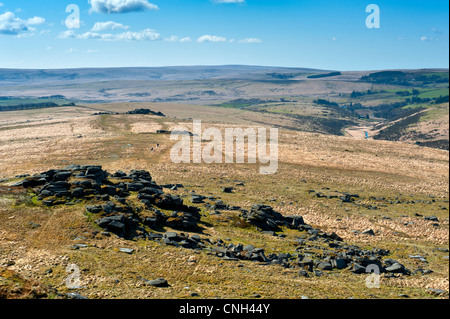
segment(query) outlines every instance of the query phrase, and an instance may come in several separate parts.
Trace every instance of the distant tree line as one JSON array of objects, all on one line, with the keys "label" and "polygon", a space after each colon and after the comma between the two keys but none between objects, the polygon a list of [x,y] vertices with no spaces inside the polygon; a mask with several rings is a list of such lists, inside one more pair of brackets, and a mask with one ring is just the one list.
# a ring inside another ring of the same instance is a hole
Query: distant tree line
[{"label": "distant tree line", "polygon": [[305,74],[303,73],[267,73],[266,75],[270,76],[277,79],[291,79]]},{"label": "distant tree line", "polygon": [[440,96],[440,97],[435,99],[435,104],[448,103],[449,101],[449,95],[445,96]]},{"label": "distant tree line", "polygon": [[64,104],[61,105],[53,102],[44,102],[42,103],[32,103],[28,104],[8,105],[0,105],[0,112],[4,111],[8,111],[25,110],[31,109],[48,108],[52,107],[69,106],[75,106],[75,103],[71,102]]},{"label": "distant tree line", "polygon": [[443,72],[438,74],[419,74],[410,72],[394,71],[382,71],[380,72],[376,72],[360,78],[361,81],[382,84],[396,85],[407,86],[411,86],[420,83],[423,85],[435,83],[447,83],[449,79],[448,73]]},{"label": "distant tree line", "polygon": [[335,107],[339,107],[339,104],[334,102],[329,101],[324,99],[317,99],[312,102],[318,105],[327,106]]},{"label": "distant tree line", "polygon": [[374,90],[370,90],[370,89],[366,91],[356,91],[354,90],[350,95],[351,98],[357,98],[362,97],[367,95],[371,95],[383,93],[384,93],[388,92],[384,90],[378,90],[380,91]]},{"label": "distant tree line", "polygon": [[420,94],[420,91],[416,89],[412,89],[412,91],[407,90],[403,91],[398,91],[397,90],[396,95],[401,96],[412,96],[410,95],[416,96]]},{"label": "distant tree line", "polygon": [[[53,95],[49,96],[44,96],[38,97],[36,98],[42,100],[49,99],[59,99],[64,100],[67,98],[63,95]],[[0,100],[6,101],[9,100],[13,100],[24,99],[22,98],[10,96],[0,96]]]},{"label": "distant tree line", "polygon": [[311,75],[306,78],[314,79],[317,78],[323,78],[337,76],[342,75],[342,73],[340,72],[333,72],[324,74]]}]

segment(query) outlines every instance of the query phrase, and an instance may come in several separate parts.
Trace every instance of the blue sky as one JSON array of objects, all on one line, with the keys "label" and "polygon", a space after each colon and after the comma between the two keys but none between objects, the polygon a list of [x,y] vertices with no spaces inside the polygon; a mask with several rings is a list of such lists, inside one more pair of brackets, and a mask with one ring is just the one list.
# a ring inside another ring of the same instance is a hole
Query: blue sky
[{"label": "blue sky", "polygon": [[[449,3],[443,0],[350,0],[344,1],[326,0],[69,0],[0,0],[0,68],[53,68],[206,65],[237,64],[317,68],[335,70],[370,70],[400,68],[412,68],[449,67]],[[376,4],[380,9],[380,28],[369,28],[365,25],[368,14],[365,8],[370,4]],[[77,5],[80,11],[78,28],[74,19],[65,21],[73,12],[66,12],[67,5]]]}]

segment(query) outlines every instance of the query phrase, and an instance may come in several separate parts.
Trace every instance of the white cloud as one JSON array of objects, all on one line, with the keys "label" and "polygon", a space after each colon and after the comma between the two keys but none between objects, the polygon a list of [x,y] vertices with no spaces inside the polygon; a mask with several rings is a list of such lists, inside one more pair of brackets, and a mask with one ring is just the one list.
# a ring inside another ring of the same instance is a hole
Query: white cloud
[{"label": "white cloud", "polygon": [[69,54],[75,53],[76,51],[76,49],[72,48],[69,49],[65,51],[65,52]]},{"label": "white cloud", "polygon": [[41,17],[36,17],[38,16],[31,18],[27,20],[27,25],[39,25],[45,23],[45,19]]},{"label": "white cloud", "polygon": [[167,42],[176,42],[180,39],[176,36],[172,36],[168,38],[164,38],[164,41]]},{"label": "white cloud", "polygon": [[[129,41],[139,41],[148,40],[152,41],[159,40],[160,38],[160,34],[155,32],[155,31],[150,29],[146,29],[138,32],[126,32],[119,34],[112,35],[113,36],[111,40],[116,41],[124,40]],[[110,40],[111,39],[107,38],[106,40]],[[107,35],[110,37],[111,35]]]},{"label": "white cloud", "polygon": [[420,36],[420,41],[423,42],[439,41],[439,38],[435,37],[423,36],[421,38]]},{"label": "white cloud", "polygon": [[4,4],[2,3],[0,3],[0,7],[4,6]]},{"label": "white cloud", "polygon": [[124,25],[120,23],[117,23],[112,21],[108,21],[106,22],[96,22],[91,31],[96,32],[104,31],[109,30],[117,30],[122,29],[124,30],[129,29],[129,26]]},{"label": "white cloud", "polygon": [[8,11],[8,12],[0,15],[0,34],[11,35],[19,35],[22,37],[26,36],[30,36],[36,29],[30,26],[37,25],[45,23],[45,19],[40,17],[36,17],[26,20],[16,17],[14,13]]},{"label": "white cloud", "polygon": [[58,38],[63,39],[75,38],[77,37],[76,33],[72,30],[68,30],[61,32],[58,36]]},{"label": "white cloud", "polygon": [[262,40],[258,38],[245,38],[247,39],[243,39],[237,42],[241,43],[250,44],[258,43],[262,43]]},{"label": "white cloud", "polygon": [[91,5],[91,11],[99,13],[107,13],[105,14],[119,13],[136,12],[148,10],[157,10],[159,9],[157,5],[150,3],[146,0],[88,0]]},{"label": "white cloud", "polygon": [[129,32],[131,31],[116,34],[108,33],[88,32],[81,34],[77,34],[72,30],[68,30],[61,33],[58,37],[62,39],[67,39],[72,38],[85,40],[88,39],[94,39],[106,41],[142,41],[146,40],[153,41],[160,39],[160,34],[150,29],[146,29],[141,31],[135,32]]},{"label": "white cloud", "polygon": [[198,43],[211,42],[226,42],[227,40],[226,38],[218,36],[210,35],[204,35],[200,37],[197,40]]},{"label": "white cloud", "polygon": [[164,38],[164,41],[167,42],[178,42],[183,43],[190,42],[193,40],[189,37],[186,37],[180,38],[177,36],[172,36],[168,38]]}]

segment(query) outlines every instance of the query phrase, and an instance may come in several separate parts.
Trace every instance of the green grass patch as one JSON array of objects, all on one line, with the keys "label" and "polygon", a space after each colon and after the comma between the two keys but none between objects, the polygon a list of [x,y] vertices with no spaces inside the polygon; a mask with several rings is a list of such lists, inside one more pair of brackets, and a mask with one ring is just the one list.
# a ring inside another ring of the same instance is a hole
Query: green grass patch
[{"label": "green grass patch", "polygon": [[448,88],[446,89],[441,89],[422,91],[422,93],[417,97],[422,98],[437,98],[441,96],[445,96],[449,95],[449,90]]}]

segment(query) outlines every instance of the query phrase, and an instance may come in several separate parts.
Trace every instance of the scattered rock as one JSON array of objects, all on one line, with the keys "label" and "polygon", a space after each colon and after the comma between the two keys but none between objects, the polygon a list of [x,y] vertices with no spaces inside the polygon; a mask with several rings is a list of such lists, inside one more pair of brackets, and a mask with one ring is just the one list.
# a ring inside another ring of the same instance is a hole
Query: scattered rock
[{"label": "scattered rock", "polygon": [[352,270],[351,271],[356,274],[362,274],[366,273],[366,267],[362,266],[362,265],[355,263],[354,262]]},{"label": "scattered rock", "polygon": [[126,248],[119,248],[119,251],[127,254],[133,254],[134,250],[135,251],[134,249]]},{"label": "scattered rock", "polygon": [[[170,184],[161,186],[154,182],[150,173],[143,170],[132,170],[128,173],[120,171],[111,174],[103,170],[101,166],[90,166],[72,165],[61,170],[52,170],[33,176],[27,176],[21,183],[22,188],[33,187],[38,194],[38,199],[46,206],[64,205],[68,203],[85,203],[86,215],[96,223],[103,231],[98,233],[102,236],[110,236],[114,234],[125,239],[145,239],[176,247],[195,250],[203,250],[228,262],[244,261],[257,262],[261,265],[277,265],[287,268],[298,268],[298,276],[324,275],[323,271],[341,270],[348,267],[353,273],[364,274],[368,266],[374,264],[390,274],[401,273],[409,275],[409,271],[395,261],[389,260],[381,261],[382,257],[390,253],[381,249],[364,250],[354,245],[346,245],[340,236],[335,233],[328,234],[305,223],[303,217],[299,215],[284,216],[268,205],[254,204],[249,211],[240,207],[227,205],[223,201],[212,196],[205,196],[194,193],[181,197],[166,193],[163,190],[183,186],[179,184]],[[187,232],[200,232],[201,216],[199,208],[185,205],[183,199],[190,195],[192,203],[201,204],[210,211],[216,212],[233,210],[238,212],[241,222],[255,226],[265,235],[278,236],[280,241],[287,236],[282,233],[283,228],[300,231],[301,237],[297,237],[297,245],[294,256],[289,253],[270,254],[266,256],[265,251],[250,244],[246,245],[227,243],[219,239],[215,241],[209,238],[203,238],[196,234],[190,237],[184,233],[168,232],[164,233],[164,227]],[[345,200],[355,201],[358,195],[344,193]],[[134,249],[122,248],[118,251],[129,254],[133,253]],[[84,244],[72,245],[71,249],[85,248]],[[364,234],[375,235],[374,230],[365,230]],[[317,253],[311,254],[311,248],[321,250]],[[224,187],[224,191],[234,191]],[[156,232],[148,231],[149,227]]]},{"label": "scattered rock", "polygon": [[222,190],[224,193],[232,193],[234,189],[233,187],[223,187]]},{"label": "scattered rock", "polygon": [[333,268],[331,263],[327,262],[320,262],[317,267],[318,269],[325,270],[332,270]]},{"label": "scattered rock", "polygon": [[439,222],[439,220],[436,216],[432,215],[433,216],[428,216],[424,217],[425,220],[430,221]]},{"label": "scattered rock", "polygon": [[407,271],[405,267],[401,264],[397,262],[390,266],[385,269],[387,273],[400,273],[404,274],[408,272]]},{"label": "scattered rock", "polygon": [[36,229],[41,227],[41,225],[38,225],[40,224],[30,222],[30,223],[27,224],[33,229]]},{"label": "scattered rock", "polygon": [[265,205],[261,205],[257,204],[252,206],[250,212],[244,211],[242,212],[241,217],[243,219],[247,222],[265,231],[279,231],[281,226],[285,226],[293,229],[297,229],[299,227],[304,224],[303,218],[300,216],[292,216],[284,217],[279,212],[274,211],[272,207]]},{"label": "scattered rock", "polygon": [[83,300],[85,300],[90,299],[78,293],[67,293],[66,296],[70,299]]},{"label": "scattered rock", "polygon": [[362,231],[362,234],[367,235],[375,236],[375,232],[371,229],[367,229],[367,230]]},{"label": "scattered rock", "polygon": [[417,259],[423,262],[427,262],[426,258],[422,256],[418,255],[409,255],[408,257],[413,259]]},{"label": "scattered rock", "polygon": [[154,280],[148,280],[141,278],[144,282],[145,285],[150,286],[162,288],[166,288],[171,287],[166,279],[163,278]]}]

